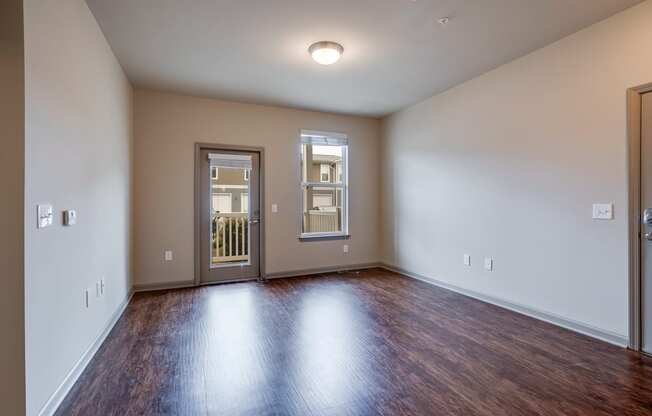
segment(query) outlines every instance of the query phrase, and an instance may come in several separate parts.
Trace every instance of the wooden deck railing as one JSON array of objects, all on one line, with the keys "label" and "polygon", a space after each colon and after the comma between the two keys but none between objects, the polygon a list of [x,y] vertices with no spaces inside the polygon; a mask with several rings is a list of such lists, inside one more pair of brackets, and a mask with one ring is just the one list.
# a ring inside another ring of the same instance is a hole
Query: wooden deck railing
[{"label": "wooden deck railing", "polygon": [[329,211],[311,210],[305,213],[304,214],[304,232],[312,233],[323,232],[336,232],[341,230],[340,221],[339,209],[336,211]]},{"label": "wooden deck railing", "polygon": [[213,248],[212,253],[213,263],[237,262],[249,260],[249,225],[247,213],[216,213],[213,218]]}]

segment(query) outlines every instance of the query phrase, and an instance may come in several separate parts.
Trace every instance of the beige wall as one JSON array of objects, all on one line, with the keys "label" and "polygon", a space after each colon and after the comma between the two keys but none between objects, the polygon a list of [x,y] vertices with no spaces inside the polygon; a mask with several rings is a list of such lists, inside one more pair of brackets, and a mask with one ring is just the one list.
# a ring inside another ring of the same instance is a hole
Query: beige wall
[{"label": "beige wall", "polygon": [[2,272],[0,282],[0,331],[2,338],[0,345],[0,405],[2,414],[19,416],[25,414],[24,312],[24,236],[24,223],[23,219],[24,199],[24,64],[22,0],[5,0],[0,3],[0,133],[2,144],[0,155],[0,235],[0,268]]},{"label": "beige wall", "polygon": [[[652,82],[652,1],[648,1],[565,39],[389,117],[383,121],[383,218],[385,225],[383,253],[384,261],[465,289],[549,313],[624,338],[628,332],[628,301],[626,159],[626,88]],[[593,202],[615,202],[615,221],[597,221],[590,219]],[[496,270],[490,273],[482,270],[482,257],[493,256]],[[472,254],[472,267],[463,267],[463,253]]]},{"label": "beige wall", "polygon": [[[379,189],[378,142],[379,124],[377,120],[272,107],[243,104],[142,90],[136,90],[135,97],[135,284],[147,284],[192,281],[194,277],[194,204],[194,143],[199,142],[263,146],[265,150],[266,228],[266,273],[274,273],[330,266],[377,262],[379,254],[378,207]],[[351,141],[351,239],[347,241],[300,242],[297,238],[300,220],[299,207],[299,131],[303,128],[347,133]],[[174,262],[163,262],[164,249],[174,250]],[[350,254],[344,254],[341,247],[345,243],[351,246]],[[271,203],[279,204],[279,213],[271,213]]]},{"label": "beige wall", "polygon": [[[130,164],[132,89],[84,0],[25,0],[26,118],[26,304],[26,340],[28,415],[36,415],[63,381],[68,373],[101,333],[126,298],[131,287],[130,274]],[[36,203],[51,202],[55,210],[55,223],[51,228],[36,230]],[[84,292],[87,287],[93,291],[101,277],[106,280],[106,294],[98,300],[91,295],[90,309],[84,307]],[[78,225],[63,228],[61,212],[65,209],[77,209]]]}]

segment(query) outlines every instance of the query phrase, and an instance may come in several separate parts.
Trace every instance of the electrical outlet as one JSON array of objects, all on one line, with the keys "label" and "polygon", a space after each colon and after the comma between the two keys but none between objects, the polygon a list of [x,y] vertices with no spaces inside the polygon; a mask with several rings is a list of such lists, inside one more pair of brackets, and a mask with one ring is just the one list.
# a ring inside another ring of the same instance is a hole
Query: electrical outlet
[{"label": "electrical outlet", "polygon": [[464,254],[464,256],[463,261],[465,266],[471,266],[471,256],[468,254]]},{"label": "electrical outlet", "polygon": [[485,258],[484,261],[484,269],[487,271],[493,271],[493,259],[491,258]]},{"label": "electrical outlet", "polygon": [[165,262],[166,261],[172,261],[173,259],[173,252],[170,250],[166,250],[164,253]]},{"label": "electrical outlet", "polygon": [[349,245],[343,245],[343,253],[349,253]]}]

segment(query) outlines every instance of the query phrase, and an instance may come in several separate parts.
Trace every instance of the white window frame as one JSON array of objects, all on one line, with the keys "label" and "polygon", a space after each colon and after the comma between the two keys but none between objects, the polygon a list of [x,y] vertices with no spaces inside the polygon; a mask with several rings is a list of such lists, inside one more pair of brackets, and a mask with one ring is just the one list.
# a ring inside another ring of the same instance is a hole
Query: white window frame
[{"label": "white window frame", "polygon": [[[350,153],[349,148],[349,143],[347,135],[340,133],[326,132],[310,130],[301,130],[298,149],[299,195],[299,240],[306,240],[324,238],[349,238],[349,157]],[[303,233],[304,200],[304,189],[308,187],[324,187],[342,190],[342,230],[338,232],[325,232]],[[303,181],[302,153],[304,144],[342,146],[342,169],[343,171],[341,183],[327,183],[319,181],[315,182]]]}]

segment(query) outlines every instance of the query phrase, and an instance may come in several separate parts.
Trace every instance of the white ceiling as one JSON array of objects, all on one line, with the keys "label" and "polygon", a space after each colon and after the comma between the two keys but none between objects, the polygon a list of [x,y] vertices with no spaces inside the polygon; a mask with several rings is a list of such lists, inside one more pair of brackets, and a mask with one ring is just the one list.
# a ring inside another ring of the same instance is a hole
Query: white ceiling
[{"label": "white ceiling", "polygon": [[[380,117],[426,98],[552,42],[637,3],[642,0],[291,0],[86,0],[129,78],[135,85],[189,94],[247,102],[278,105],[340,113]],[[313,62],[307,51],[309,44],[322,40],[337,41],[345,47],[340,63],[326,67]],[[451,16],[450,23],[443,28],[437,21],[444,16]]]}]

